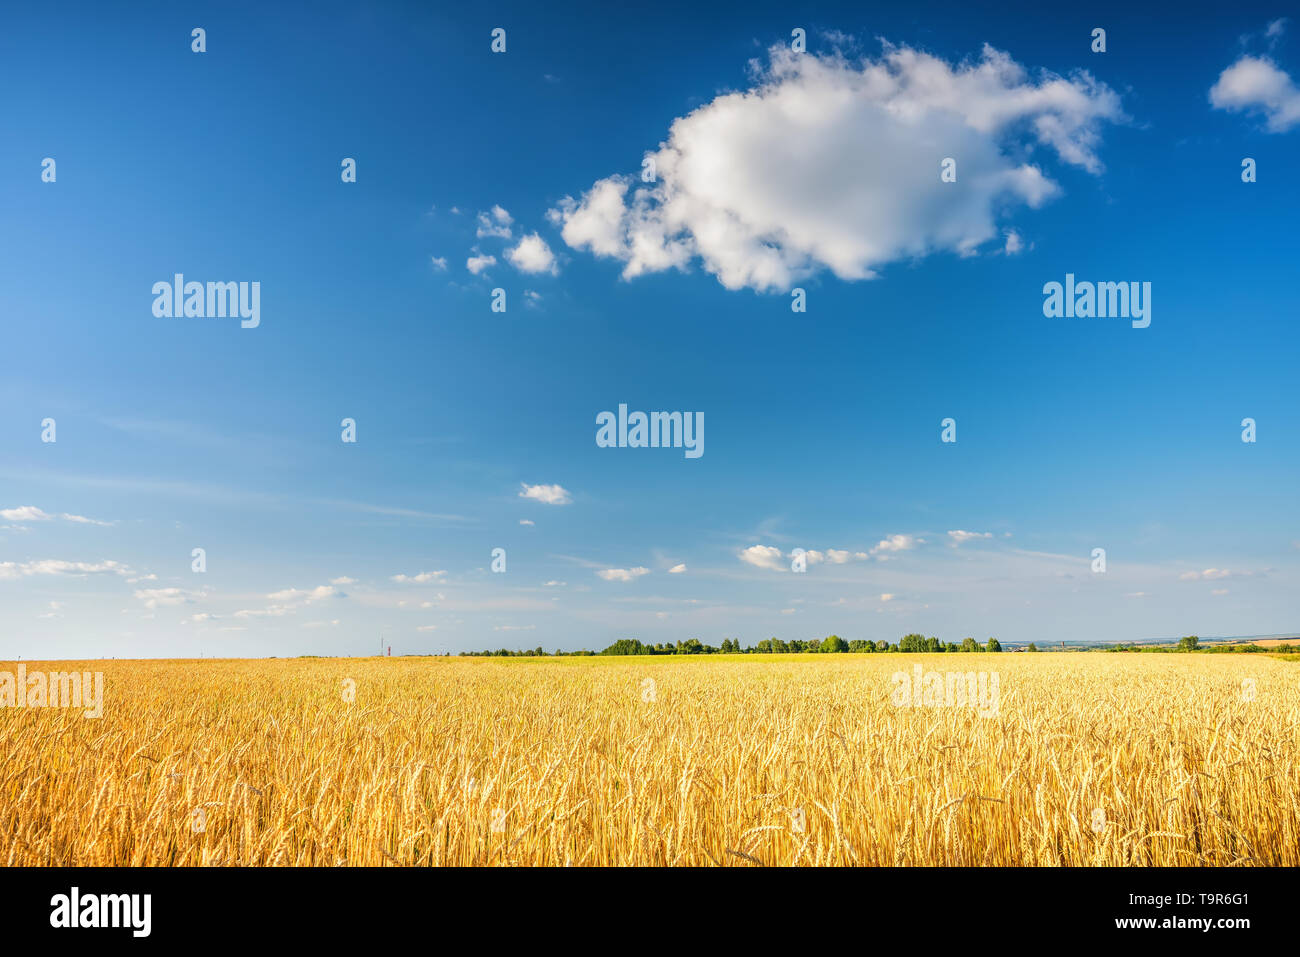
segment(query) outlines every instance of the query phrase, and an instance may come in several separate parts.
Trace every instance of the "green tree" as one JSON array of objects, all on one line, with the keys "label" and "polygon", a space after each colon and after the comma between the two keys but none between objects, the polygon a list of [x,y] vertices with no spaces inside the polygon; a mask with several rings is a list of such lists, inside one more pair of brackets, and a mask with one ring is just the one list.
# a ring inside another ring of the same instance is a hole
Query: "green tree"
[{"label": "green tree", "polygon": [[918,634],[913,633],[904,636],[899,642],[898,651],[912,653],[925,651],[925,638]]},{"label": "green tree", "polygon": [[651,649],[644,645],[638,640],[625,638],[617,641],[599,653],[603,655],[610,656],[623,655],[641,655],[653,653]]},{"label": "green tree", "polygon": [[1198,636],[1186,636],[1179,639],[1177,651],[1197,651],[1199,640]]},{"label": "green tree", "polygon": [[821,642],[820,651],[824,653],[834,653],[847,652],[849,649],[849,644],[837,635],[830,635]]},{"label": "green tree", "polygon": [[960,652],[977,652],[981,649],[978,644],[973,638],[968,636],[963,641],[960,648]]},{"label": "green tree", "polygon": [[999,642],[995,638],[991,637],[988,640],[985,650],[988,652],[1001,652],[1002,648]]}]

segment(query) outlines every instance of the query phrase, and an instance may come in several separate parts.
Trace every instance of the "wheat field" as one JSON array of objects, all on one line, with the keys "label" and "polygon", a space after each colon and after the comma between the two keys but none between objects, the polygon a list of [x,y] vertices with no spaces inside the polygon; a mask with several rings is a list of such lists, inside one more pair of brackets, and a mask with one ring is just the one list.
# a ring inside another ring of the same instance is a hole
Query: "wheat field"
[{"label": "wheat field", "polygon": [[[721,865],[1299,865],[1300,846],[1300,665],[1257,655],[1051,653],[1047,654],[838,655],[519,659],[409,658],[25,663],[28,669],[103,671],[103,717],[57,708],[0,708],[0,857],[9,865]],[[997,672],[998,713],[985,717],[969,706],[902,707],[891,676],[919,665],[928,670]]]}]

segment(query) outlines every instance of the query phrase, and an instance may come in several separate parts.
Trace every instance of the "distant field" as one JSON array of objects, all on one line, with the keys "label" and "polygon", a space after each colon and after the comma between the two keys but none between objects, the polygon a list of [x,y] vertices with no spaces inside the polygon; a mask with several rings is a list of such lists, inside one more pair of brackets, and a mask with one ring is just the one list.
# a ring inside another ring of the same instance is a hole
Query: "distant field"
[{"label": "distant field", "polygon": [[[1266,656],[1108,655],[1063,653],[516,659],[323,659],[227,661],[24,663],[28,670],[102,670],[106,679],[102,719],[58,708],[0,708],[0,859],[10,865],[851,865],[1300,865],[1300,665]],[[942,673],[960,669],[997,675],[996,715],[948,701]],[[904,706],[892,674],[917,667],[940,673],[918,707]]]},{"label": "distant field", "polygon": [[1294,638],[1288,638],[1282,639],[1273,638],[1269,639],[1254,639],[1234,640],[1223,643],[1230,646],[1241,645],[1255,645],[1262,648],[1273,648],[1288,645],[1300,645],[1300,639]]}]

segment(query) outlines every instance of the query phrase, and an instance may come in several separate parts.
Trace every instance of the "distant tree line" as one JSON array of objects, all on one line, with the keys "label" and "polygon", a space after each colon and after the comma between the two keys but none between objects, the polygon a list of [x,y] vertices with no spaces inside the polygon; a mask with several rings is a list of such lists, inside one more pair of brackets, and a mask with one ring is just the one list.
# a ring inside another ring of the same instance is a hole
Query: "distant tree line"
[{"label": "distant tree line", "polygon": [[[835,634],[822,639],[799,640],[763,639],[753,646],[743,647],[738,639],[724,639],[719,647],[708,645],[696,638],[671,643],[647,644],[632,638],[620,639],[600,652],[582,651],[546,653],[540,646],[536,650],[511,651],[505,649],[461,652],[461,656],[494,657],[594,656],[733,654],[863,653],[925,653],[1002,652],[1002,646],[991,636],[983,646],[972,637],[967,637],[960,644],[909,633],[896,643],[858,639],[847,641]],[[1034,644],[1029,644],[1028,651],[1038,651]]]},{"label": "distant tree line", "polygon": [[[847,641],[834,634],[822,639],[799,640],[765,639],[752,646],[743,646],[739,640],[727,638],[717,647],[706,644],[696,637],[673,643],[647,644],[632,638],[620,639],[601,651],[582,650],[546,652],[540,647],[533,650],[505,650],[461,651],[460,656],[481,657],[538,657],[730,654],[873,653],[923,653],[1002,652],[1002,645],[992,636],[983,645],[970,636],[959,644],[913,633],[904,636],[896,643],[858,639]],[[1197,652],[1218,654],[1241,653],[1300,654],[1300,645],[1285,644],[1268,648],[1253,644],[1200,646],[1198,636],[1184,636],[1173,646],[1139,646],[1134,643],[1096,646],[1088,650],[1137,653]],[[1040,652],[1032,641],[1023,650],[1029,652]]]},{"label": "distant tree line", "polygon": [[507,649],[472,651],[460,651],[458,656],[481,657],[556,657],[579,656],[595,656],[599,653],[588,650],[565,651],[558,649],[554,652],[546,652],[540,646],[533,650],[516,650],[512,651]]},{"label": "distant tree line", "polygon": [[1156,645],[1140,646],[1134,643],[1103,646],[1100,650],[1111,652],[1146,653],[1167,653],[1196,652],[1212,654],[1239,654],[1243,653],[1290,654],[1300,653],[1300,646],[1286,643],[1271,647],[1264,647],[1253,643],[1245,644],[1222,644],[1205,646],[1199,645],[1199,636],[1183,636],[1174,646],[1164,645]]},{"label": "distant tree line", "polygon": [[1213,654],[1238,653],[1296,654],[1300,654],[1300,645],[1295,645],[1288,643],[1270,647],[1263,647],[1252,643],[1245,645],[1230,645],[1201,648],[1200,651]]}]

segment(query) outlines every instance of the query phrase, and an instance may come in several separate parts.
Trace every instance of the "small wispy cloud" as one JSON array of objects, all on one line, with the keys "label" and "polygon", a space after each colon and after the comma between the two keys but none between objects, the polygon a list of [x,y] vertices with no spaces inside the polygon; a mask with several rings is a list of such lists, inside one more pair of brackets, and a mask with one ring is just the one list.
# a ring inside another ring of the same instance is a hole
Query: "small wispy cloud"
[{"label": "small wispy cloud", "polygon": [[234,617],[242,619],[254,618],[281,617],[292,614],[295,610],[293,606],[279,605],[274,605],[263,609],[242,609],[234,613]]},{"label": "small wispy cloud", "polygon": [[421,584],[433,582],[441,582],[448,573],[444,570],[437,570],[435,571],[423,571],[414,575],[398,574],[391,577],[391,580],[398,583],[410,583]]},{"label": "small wispy cloud", "polygon": [[109,527],[114,523],[99,520],[79,515],[66,513],[62,513],[60,517],[66,521],[81,524],[85,524],[105,527]]},{"label": "small wispy cloud", "polygon": [[599,570],[595,573],[606,581],[629,582],[650,573],[649,569],[645,567],[636,567],[631,569],[613,568]]},{"label": "small wispy cloud", "polygon": [[915,548],[917,544],[923,543],[924,539],[918,539],[911,535],[905,534],[894,534],[880,541],[871,549],[870,554],[878,559],[885,558],[892,554],[900,553]]},{"label": "small wispy cloud", "polygon": [[197,598],[202,597],[202,592],[192,592],[176,587],[151,589],[139,589],[133,593],[135,598],[143,602],[145,607],[151,610],[161,607],[175,606],[194,603]]},{"label": "small wispy cloud", "polygon": [[1221,579],[1231,577],[1233,573],[1227,569],[1208,568],[1202,571],[1192,571],[1181,574],[1178,579],[1185,581],[1208,581]]},{"label": "small wispy cloud", "polygon": [[517,497],[533,500],[548,505],[565,505],[573,503],[570,492],[558,484],[548,484],[530,485],[521,482],[521,490]]},{"label": "small wispy cloud", "polygon": [[957,546],[969,541],[984,539],[991,539],[994,537],[992,532],[973,532],[957,529],[959,530],[951,530],[947,532],[953,546]]},{"label": "small wispy cloud", "polygon": [[268,600],[278,602],[295,602],[302,601],[308,603],[337,595],[336,589],[331,585],[325,585],[310,589],[286,589],[266,595]]},{"label": "small wispy cloud", "polygon": [[52,559],[46,559],[22,563],[0,562],[0,579],[13,579],[38,575],[65,576],[81,576],[101,574],[112,574],[124,577],[133,574],[129,566],[116,561],[108,560],[96,563],[81,562]]},{"label": "small wispy cloud", "polygon": [[[56,516],[50,514],[38,507],[29,505],[5,509],[0,509],[0,519],[21,523],[53,521]],[[67,522],[105,527],[113,526],[113,522],[99,520],[76,514],[66,513],[60,513],[57,517]]]}]

